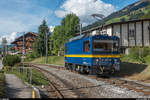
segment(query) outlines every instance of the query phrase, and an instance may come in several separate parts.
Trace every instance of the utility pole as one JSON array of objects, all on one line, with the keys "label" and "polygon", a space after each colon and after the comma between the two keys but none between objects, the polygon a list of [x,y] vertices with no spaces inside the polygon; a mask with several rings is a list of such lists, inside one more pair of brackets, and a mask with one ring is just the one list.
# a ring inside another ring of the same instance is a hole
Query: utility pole
[{"label": "utility pole", "polygon": [[82,24],[80,22],[80,36],[82,33]]},{"label": "utility pole", "polygon": [[6,38],[2,38],[2,54],[4,58],[7,54],[7,42]]},{"label": "utility pole", "polygon": [[53,47],[53,40],[51,40],[51,56],[53,56],[53,51],[52,53]]},{"label": "utility pole", "polygon": [[24,68],[24,57],[25,51],[25,47],[24,42],[25,44],[24,35],[25,32],[23,32],[23,50],[22,54],[23,58],[22,57],[23,66]]},{"label": "utility pole", "polygon": [[45,31],[46,37],[46,63],[48,63],[48,48],[47,37],[48,39],[47,34],[47,30]]}]

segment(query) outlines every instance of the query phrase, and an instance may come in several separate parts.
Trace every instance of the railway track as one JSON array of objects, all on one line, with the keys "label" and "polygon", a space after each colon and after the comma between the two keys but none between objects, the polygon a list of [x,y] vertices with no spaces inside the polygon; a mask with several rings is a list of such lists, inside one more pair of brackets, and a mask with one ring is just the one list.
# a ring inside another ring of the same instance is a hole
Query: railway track
[{"label": "railway track", "polygon": [[[49,79],[48,89],[46,89],[50,92],[50,96],[48,97],[55,98],[64,98],[63,94],[61,93],[55,83],[50,80],[50,77],[46,77],[47,79],[48,81]],[[36,69],[40,72],[41,72],[46,76],[47,76],[45,72],[45,71],[42,70],[38,68],[34,68]],[[34,67],[33,65],[32,67]]]},{"label": "railway track", "polygon": [[[119,78],[113,77],[107,78],[103,78],[95,76],[87,75],[83,75],[90,78],[95,79],[99,81],[103,81],[112,85],[118,86],[122,88],[126,88],[130,90],[134,90],[134,91],[142,93],[147,96],[150,96],[150,87],[148,86],[143,85],[132,81],[123,80]],[[64,67],[60,66],[49,65],[41,64],[32,64],[34,63],[30,64],[35,66],[39,65],[46,66],[53,68],[55,68],[61,70],[66,70]],[[78,72],[70,71],[76,73]]]},{"label": "railway track", "polygon": [[[57,76],[50,72],[44,69],[38,67],[34,65],[31,65],[31,66],[41,72],[46,76],[49,81],[49,87],[48,92],[50,92],[50,98],[75,98],[73,97],[78,98],[86,98],[87,96],[81,92],[75,87],[69,83],[67,81],[63,80]],[[57,84],[60,83],[62,84]]]}]

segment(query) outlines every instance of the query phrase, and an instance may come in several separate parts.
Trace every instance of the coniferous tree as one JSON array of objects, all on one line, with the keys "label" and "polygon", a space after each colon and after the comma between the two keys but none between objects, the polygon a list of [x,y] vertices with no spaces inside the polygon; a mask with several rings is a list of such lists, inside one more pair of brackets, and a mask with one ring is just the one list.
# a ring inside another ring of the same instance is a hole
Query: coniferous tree
[{"label": "coniferous tree", "polygon": [[38,30],[38,34],[37,39],[34,44],[34,52],[35,52],[41,56],[45,56],[46,52],[46,33],[47,35],[47,39],[49,39],[49,29],[47,25],[45,20],[44,19],[42,23],[39,27]]}]

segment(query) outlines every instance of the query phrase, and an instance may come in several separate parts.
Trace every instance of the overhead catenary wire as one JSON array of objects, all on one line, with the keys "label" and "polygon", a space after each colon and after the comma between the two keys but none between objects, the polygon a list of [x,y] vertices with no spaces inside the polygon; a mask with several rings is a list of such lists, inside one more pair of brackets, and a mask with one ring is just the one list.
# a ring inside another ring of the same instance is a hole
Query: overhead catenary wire
[{"label": "overhead catenary wire", "polygon": [[61,4],[65,2],[65,0],[58,0],[58,4],[56,6],[53,11],[54,14],[56,10],[57,9],[61,7],[59,6],[63,5]]}]

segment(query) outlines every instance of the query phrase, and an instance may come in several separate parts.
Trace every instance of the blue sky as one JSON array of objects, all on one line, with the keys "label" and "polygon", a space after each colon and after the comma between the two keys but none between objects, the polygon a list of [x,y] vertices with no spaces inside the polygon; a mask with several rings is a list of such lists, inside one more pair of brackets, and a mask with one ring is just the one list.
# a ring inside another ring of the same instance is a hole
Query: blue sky
[{"label": "blue sky", "polygon": [[2,37],[6,37],[10,43],[12,41],[19,35],[15,32],[30,31],[37,32],[38,28],[38,27],[41,23],[43,19],[46,19],[47,23],[49,27],[53,27],[60,24],[61,20],[66,14],[71,12],[76,13],[76,15],[80,18],[82,23],[85,25],[87,25],[92,23],[96,20],[92,18],[91,18],[90,14],[95,13],[101,13],[105,15],[106,16],[110,14],[111,13],[123,8],[124,7],[137,1],[139,0],[0,0],[0,40]]}]

